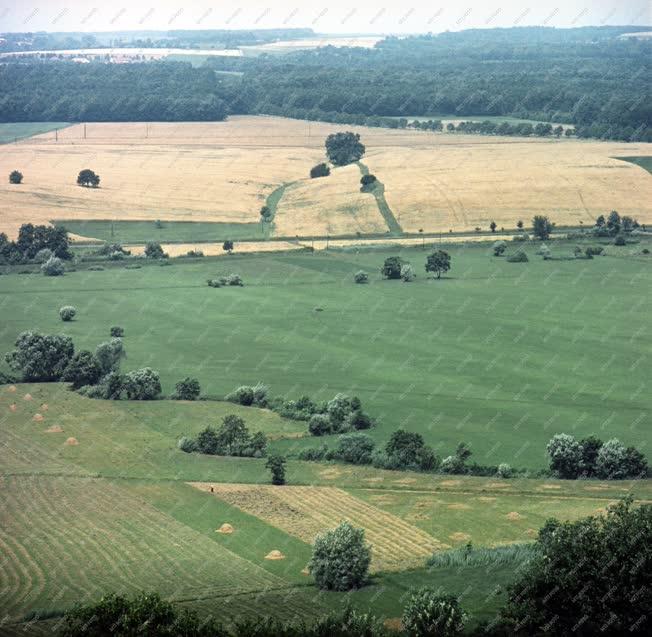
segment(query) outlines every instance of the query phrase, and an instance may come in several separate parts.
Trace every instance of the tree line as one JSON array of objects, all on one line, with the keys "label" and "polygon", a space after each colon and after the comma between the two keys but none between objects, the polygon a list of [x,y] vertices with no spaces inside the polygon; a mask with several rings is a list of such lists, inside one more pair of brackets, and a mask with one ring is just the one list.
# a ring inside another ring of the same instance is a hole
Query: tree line
[{"label": "tree line", "polygon": [[[475,31],[385,39],[372,49],[327,47],[277,56],[209,59],[201,69],[182,62],[156,62],[122,65],[38,61],[10,63],[0,67],[0,114],[3,121],[148,121],[221,120],[229,114],[268,114],[353,124],[398,127],[411,116],[427,117],[439,114],[458,117],[497,116],[573,124],[579,137],[651,141],[652,105],[644,96],[644,83],[652,42],[616,37],[629,27],[561,30],[531,27]],[[229,75],[213,71],[236,71],[243,75]]]}]

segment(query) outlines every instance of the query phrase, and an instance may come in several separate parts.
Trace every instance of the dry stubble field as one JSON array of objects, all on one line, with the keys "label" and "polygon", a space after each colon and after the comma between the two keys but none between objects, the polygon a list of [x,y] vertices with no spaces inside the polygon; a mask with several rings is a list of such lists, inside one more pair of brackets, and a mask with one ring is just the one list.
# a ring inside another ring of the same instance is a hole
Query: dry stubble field
[{"label": "dry stubble field", "polygon": [[[500,226],[513,227],[518,219],[528,220],[536,213],[548,214],[559,225],[589,223],[599,214],[615,209],[638,218],[642,222],[652,222],[652,178],[643,168],[612,157],[652,155],[652,145],[591,141],[489,137],[355,127],[271,117],[235,116],[222,123],[97,123],[85,125],[79,124],[59,131],[57,141],[53,131],[4,146],[0,161],[0,174],[17,168],[26,175],[23,185],[16,187],[0,181],[0,230],[14,236],[22,222],[42,223],[52,219],[166,220],[247,223],[259,221],[259,208],[276,187],[290,183],[277,207],[276,236],[384,232],[386,228],[371,195],[359,193],[357,168],[336,169],[329,178],[311,181],[305,178],[311,166],[324,159],[323,144],[327,134],[347,128],[360,133],[368,151],[364,161],[385,185],[386,200],[405,231],[463,231],[486,226],[492,218]],[[74,183],[79,170],[90,167],[102,176],[101,189],[81,189]]]}]

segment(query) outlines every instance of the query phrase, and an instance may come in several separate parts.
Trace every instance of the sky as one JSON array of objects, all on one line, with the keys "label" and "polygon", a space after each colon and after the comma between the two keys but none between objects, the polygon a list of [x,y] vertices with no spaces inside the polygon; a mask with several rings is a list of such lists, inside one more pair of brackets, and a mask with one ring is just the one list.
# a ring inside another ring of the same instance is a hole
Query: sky
[{"label": "sky", "polygon": [[562,27],[594,25],[650,25],[652,21],[652,3],[648,0],[575,0],[536,2],[496,0],[458,2],[451,0],[388,2],[375,0],[308,2],[295,0],[222,2],[207,0],[170,0],[134,2],[98,0],[0,0],[0,31],[95,31],[197,29],[235,29],[309,27],[320,33],[342,34],[367,33],[373,34],[437,32],[459,29],[535,25]]}]

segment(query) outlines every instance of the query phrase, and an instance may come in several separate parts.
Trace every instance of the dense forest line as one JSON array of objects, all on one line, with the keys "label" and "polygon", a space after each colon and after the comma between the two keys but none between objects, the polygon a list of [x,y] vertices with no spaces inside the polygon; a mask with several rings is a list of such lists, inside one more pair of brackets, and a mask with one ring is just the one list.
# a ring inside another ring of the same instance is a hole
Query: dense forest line
[{"label": "dense forest line", "polygon": [[[481,30],[386,39],[373,49],[328,47],[294,53],[250,58],[212,58],[200,69],[177,61],[115,66],[99,63],[80,65],[59,61],[13,62],[0,67],[0,117],[1,121],[219,120],[230,114],[272,114],[309,119],[396,127],[402,125],[392,118],[452,116],[459,117],[503,116],[573,124],[579,137],[651,141],[652,102],[649,95],[652,42],[616,36],[642,27],[611,27],[564,30],[529,28]],[[236,75],[213,71],[238,71]]]}]

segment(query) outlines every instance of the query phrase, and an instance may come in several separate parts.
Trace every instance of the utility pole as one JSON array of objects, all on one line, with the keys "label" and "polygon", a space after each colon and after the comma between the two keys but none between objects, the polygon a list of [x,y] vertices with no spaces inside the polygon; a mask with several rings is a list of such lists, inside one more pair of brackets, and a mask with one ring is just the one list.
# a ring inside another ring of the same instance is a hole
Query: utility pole
[{"label": "utility pole", "polygon": [[86,123],[84,123],[84,133],[83,138],[86,139],[87,134],[86,127]]}]

